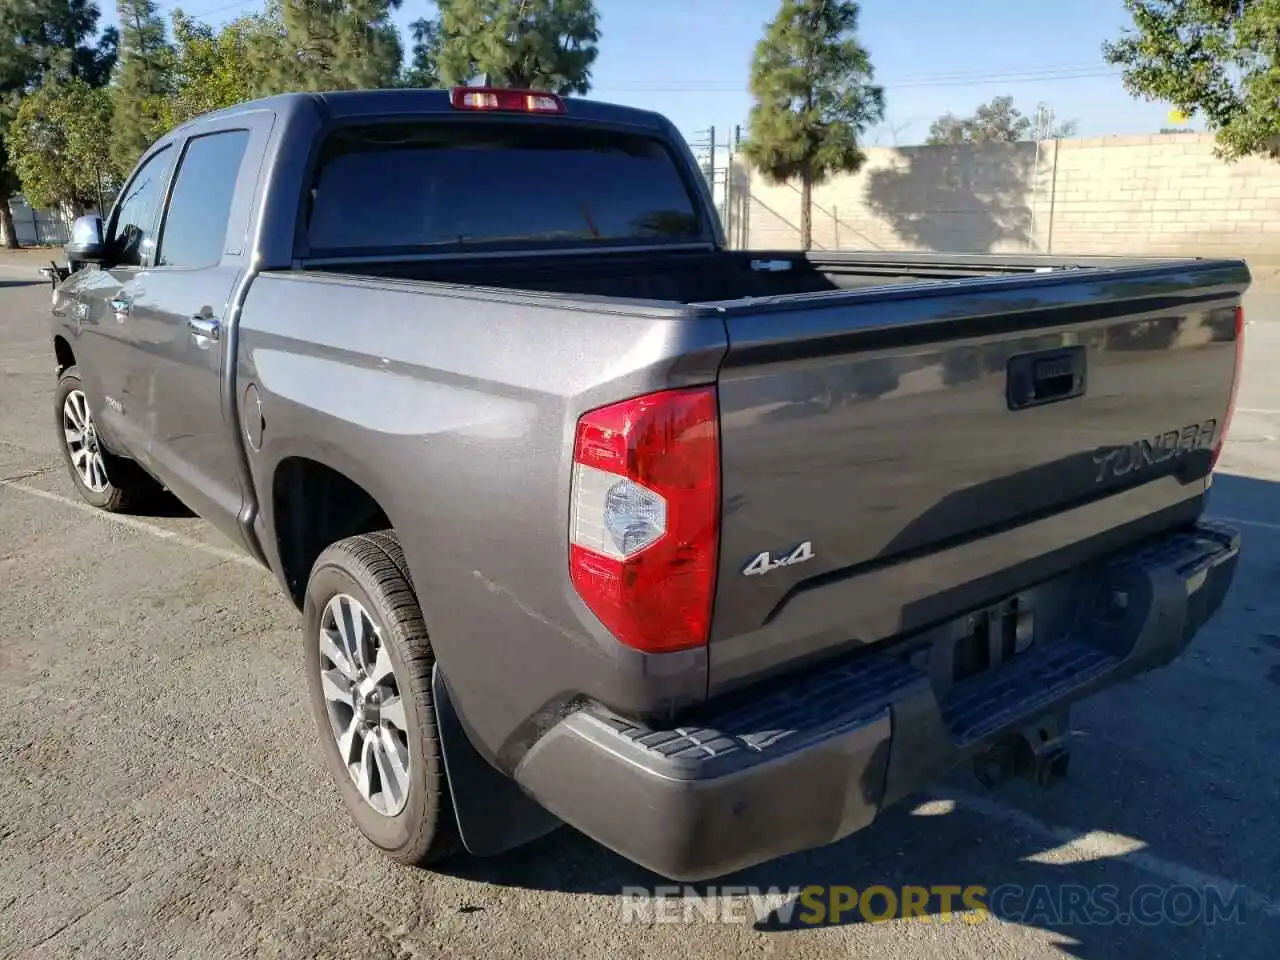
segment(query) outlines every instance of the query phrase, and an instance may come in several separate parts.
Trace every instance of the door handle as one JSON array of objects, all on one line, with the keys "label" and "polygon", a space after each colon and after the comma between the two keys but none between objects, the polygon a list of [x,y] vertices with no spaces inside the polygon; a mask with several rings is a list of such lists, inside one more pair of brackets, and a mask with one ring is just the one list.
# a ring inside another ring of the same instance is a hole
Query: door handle
[{"label": "door handle", "polygon": [[198,315],[187,319],[188,327],[197,343],[204,341],[218,342],[220,338],[220,321],[214,318]]},{"label": "door handle", "polygon": [[1014,411],[1084,395],[1087,387],[1087,356],[1084,346],[1069,347],[1015,356],[1008,361],[1006,391],[1008,408]]}]

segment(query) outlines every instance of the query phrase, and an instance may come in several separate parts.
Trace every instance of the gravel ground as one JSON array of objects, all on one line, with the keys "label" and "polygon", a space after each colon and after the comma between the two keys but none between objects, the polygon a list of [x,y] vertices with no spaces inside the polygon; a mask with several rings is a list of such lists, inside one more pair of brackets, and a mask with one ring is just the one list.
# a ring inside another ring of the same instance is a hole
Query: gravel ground
[{"label": "gravel ground", "polygon": [[[764,887],[981,885],[989,890],[993,916],[947,916],[931,904],[922,919],[807,924],[805,901],[783,894],[758,911],[743,897],[671,903],[664,923],[625,890],[662,882],[567,829],[498,861],[458,862],[439,874],[398,868],[372,851],[350,826],[322,767],[304,695],[297,617],[268,574],[237,555],[217,533],[176,507],[163,516],[111,519],[77,503],[54,446],[45,287],[23,282],[31,267],[0,263],[0,548],[0,861],[0,957],[551,957],[912,957],[1272,958],[1280,928],[1280,836],[1274,812],[1280,799],[1280,592],[1280,384],[1272,372],[1280,352],[1280,289],[1261,287],[1249,297],[1248,370],[1211,513],[1241,522],[1246,548],[1229,603],[1179,662],[1075,709],[1072,777],[1054,792],[1017,784],[986,791],[963,773],[845,842],[758,868],[723,882]],[[1155,911],[1163,903],[1185,921],[1102,923],[1033,909],[1077,892]],[[1210,924],[1195,909],[1208,887],[1240,909]],[[703,912],[727,907],[737,913],[714,922]]]}]

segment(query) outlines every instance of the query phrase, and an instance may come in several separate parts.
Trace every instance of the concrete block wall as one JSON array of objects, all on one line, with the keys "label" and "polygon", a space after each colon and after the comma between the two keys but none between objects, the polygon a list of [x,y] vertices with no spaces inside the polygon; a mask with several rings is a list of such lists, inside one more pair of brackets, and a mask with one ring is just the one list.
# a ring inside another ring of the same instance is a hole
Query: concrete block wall
[{"label": "concrete block wall", "polygon": [[[1131,255],[1229,255],[1280,265],[1280,162],[1252,159],[1229,164],[1214,157],[1212,136],[1184,134],[1053,141],[1033,143],[867,149],[868,161],[859,174],[839,176],[814,189],[814,245],[815,249],[918,250],[961,252],[1035,252]],[[734,194],[729,203],[729,234],[747,247],[793,249],[799,246],[799,184],[771,185],[736,159],[730,176]]]},{"label": "concrete block wall", "polygon": [[1147,137],[1062,141],[1057,146],[1057,182],[1054,194],[1053,251],[1167,255],[1230,255],[1280,263],[1280,163],[1254,158],[1229,164],[1215,157],[1211,135],[1156,135]]}]

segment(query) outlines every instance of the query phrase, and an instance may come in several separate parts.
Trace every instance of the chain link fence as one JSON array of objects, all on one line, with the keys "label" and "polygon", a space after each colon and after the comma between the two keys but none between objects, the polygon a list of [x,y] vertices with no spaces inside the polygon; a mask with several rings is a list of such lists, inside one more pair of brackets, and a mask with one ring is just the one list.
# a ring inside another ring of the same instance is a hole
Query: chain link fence
[{"label": "chain link fence", "polygon": [[713,126],[684,135],[710,189],[717,214],[725,231],[729,246],[735,248],[745,246],[746,235],[742,225],[741,172],[733,159],[741,143],[741,130],[737,126],[730,132]]}]

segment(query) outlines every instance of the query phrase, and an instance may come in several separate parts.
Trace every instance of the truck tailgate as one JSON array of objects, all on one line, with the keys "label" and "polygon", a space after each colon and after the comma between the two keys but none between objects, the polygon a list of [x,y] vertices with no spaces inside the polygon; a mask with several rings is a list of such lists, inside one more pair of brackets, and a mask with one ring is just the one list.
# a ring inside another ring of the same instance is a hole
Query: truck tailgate
[{"label": "truck tailgate", "polygon": [[1250,280],[1244,263],[1185,261],[1154,266],[1097,269],[815,297],[724,305],[730,345],[719,379],[723,511],[720,565],[711,640],[711,689],[725,689],[823,653],[922,629],[1198,515],[1234,392],[1239,299]]}]

